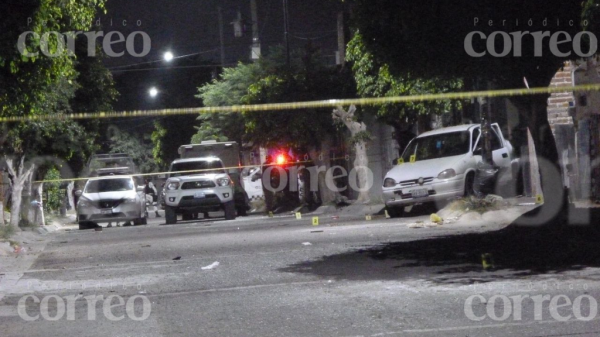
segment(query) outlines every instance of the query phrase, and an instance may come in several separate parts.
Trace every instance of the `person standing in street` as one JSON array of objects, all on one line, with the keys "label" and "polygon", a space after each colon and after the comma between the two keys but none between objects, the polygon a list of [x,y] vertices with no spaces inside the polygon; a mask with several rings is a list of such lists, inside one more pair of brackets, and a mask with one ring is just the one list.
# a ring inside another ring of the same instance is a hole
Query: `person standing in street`
[{"label": "person standing in street", "polygon": [[146,179],[145,183],[146,182],[144,191],[146,199],[147,204],[149,204],[149,212],[152,211],[152,207],[154,209],[155,215],[156,217],[160,217],[160,215],[158,211],[158,207],[156,205],[158,198],[158,193],[156,188],[152,182],[152,181]]}]

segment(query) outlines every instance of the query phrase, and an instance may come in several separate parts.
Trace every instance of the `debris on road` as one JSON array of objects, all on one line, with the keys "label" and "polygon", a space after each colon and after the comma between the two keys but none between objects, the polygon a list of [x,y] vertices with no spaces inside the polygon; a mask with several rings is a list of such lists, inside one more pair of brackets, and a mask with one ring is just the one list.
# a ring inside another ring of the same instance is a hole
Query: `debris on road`
[{"label": "debris on road", "polygon": [[200,268],[203,270],[211,270],[215,268],[221,264],[219,262],[215,262],[210,265],[203,267]]},{"label": "debris on road", "polygon": [[325,231],[321,230],[315,230],[313,231],[309,232],[311,233],[322,233]]},{"label": "debris on road", "polygon": [[305,242],[303,243],[302,244],[302,245],[306,246],[310,246],[313,244],[309,242]]},{"label": "debris on road", "polygon": [[438,214],[434,213],[430,215],[430,220],[432,223],[441,224],[439,225],[443,224],[443,220],[444,221]]},{"label": "debris on road", "polygon": [[177,261],[181,260],[181,256],[176,256],[178,257],[173,258],[173,261]]}]

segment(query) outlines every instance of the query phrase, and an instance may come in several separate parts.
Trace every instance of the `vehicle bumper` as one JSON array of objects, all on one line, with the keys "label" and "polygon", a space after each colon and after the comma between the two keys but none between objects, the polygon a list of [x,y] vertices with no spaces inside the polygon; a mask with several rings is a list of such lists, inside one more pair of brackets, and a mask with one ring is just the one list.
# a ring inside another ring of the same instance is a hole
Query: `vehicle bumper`
[{"label": "vehicle bumper", "polygon": [[[386,206],[390,207],[399,206],[408,206],[419,203],[441,201],[463,196],[465,183],[464,176],[455,179],[441,180],[436,179],[430,183],[420,186],[401,187],[399,186],[383,189],[383,193]],[[425,189],[428,191],[428,195],[423,197],[413,197],[410,191]]]},{"label": "vehicle bumper", "polygon": [[122,204],[111,209],[103,209],[91,206],[82,207],[78,206],[77,211],[77,217],[79,222],[88,221],[99,223],[108,222],[125,222],[134,220],[144,216],[141,206],[140,204]]},{"label": "vehicle bumper", "polygon": [[[234,200],[234,193],[230,187],[217,187],[217,188],[198,190],[185,190],[167,191],[165,194],[165,205],[171,207],[175,208],[180,211],[186,211],[188,212],[195,211],[199,212],[204,211],[213,211],[222,209],[223,204]],[[196,192],[200,192],[204,193],[204,197],[196,197]]]}]

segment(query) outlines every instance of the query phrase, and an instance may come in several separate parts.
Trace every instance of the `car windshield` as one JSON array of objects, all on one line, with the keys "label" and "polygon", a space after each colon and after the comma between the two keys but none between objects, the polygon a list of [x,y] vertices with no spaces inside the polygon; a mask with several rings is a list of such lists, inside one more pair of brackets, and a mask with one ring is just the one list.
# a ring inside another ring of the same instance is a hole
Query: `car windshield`
[{"label": "car windshield", "polygon": [[94,193],[113,192],[128,191],[133,190],[134,186],[132,180],[129,178],[119,178],[117,179],[111,179],[93,180],[88,182],[85,189],[85,193]]},{"label": "car windshield", "polygon": [[468,153],[470,144],[470,134],[467,130],[460,132],[454,132],[416,138],[409,144],[402,157],[405,162],[410,162],[412,157],[413,161],[420,161],[448,157],[455,156]]},{"label": "car windshield", "polygon": [[[176,163],[172,164],[171,168],[171,172],[170,177],[175,177],[187,175],[192,174],[204,174],[225,173],[223,163],[219,160],[213,160],[211,161],[204,161],[184,162]],[[188,172],[190,171],[199,171],[197,172]]]}]

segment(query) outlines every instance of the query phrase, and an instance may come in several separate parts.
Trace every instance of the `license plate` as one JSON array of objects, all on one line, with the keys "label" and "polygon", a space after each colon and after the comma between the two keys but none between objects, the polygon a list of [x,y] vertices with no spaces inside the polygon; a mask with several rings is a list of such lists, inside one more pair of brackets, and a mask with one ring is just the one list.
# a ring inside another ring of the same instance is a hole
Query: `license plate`
[{"label": "license plate", "polygon": [[102,211],[101,209],[101,214],[110,214],[114,213],[112,211],[112,209],[103,209]]},{"label": "license plate", "polygon": [[426,197],[430,194],[429,193],[427,189],[420,189],[416,190],[411,190],[410,193],[412,196],[412,198],[421,198]]},{"label": "license plate", "polygon": [[203,192],[195,192],[194,194],[194,198],[197,199],[201,199],[206,197],[205,193]]}]

